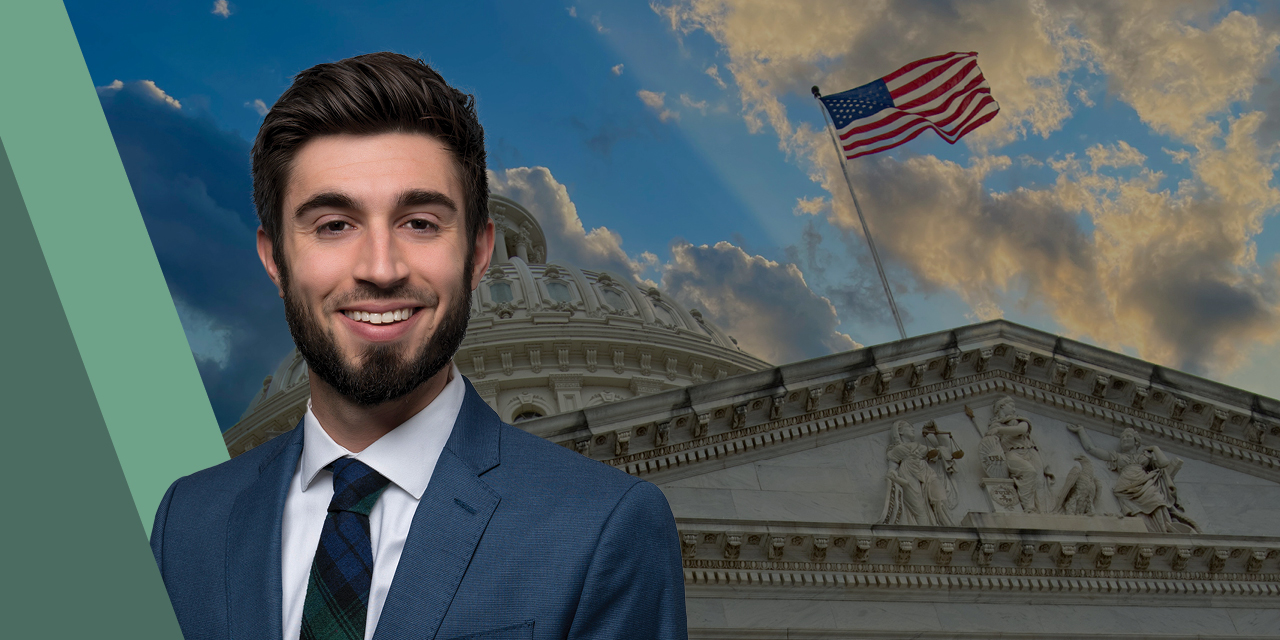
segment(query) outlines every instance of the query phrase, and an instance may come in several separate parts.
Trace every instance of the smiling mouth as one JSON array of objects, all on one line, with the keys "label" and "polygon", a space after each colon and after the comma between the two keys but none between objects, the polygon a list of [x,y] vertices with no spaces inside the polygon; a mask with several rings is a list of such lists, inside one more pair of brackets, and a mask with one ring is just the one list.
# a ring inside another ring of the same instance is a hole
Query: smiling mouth
[{"label": "smiling mouth", "polygon": [[355,321],[378,325],[379,324],[391,324],[409,319],[415,312],[415,308],[411,307],[382,313],[374,313],[350,310],[343,310],[342,313],[349,318]]}]

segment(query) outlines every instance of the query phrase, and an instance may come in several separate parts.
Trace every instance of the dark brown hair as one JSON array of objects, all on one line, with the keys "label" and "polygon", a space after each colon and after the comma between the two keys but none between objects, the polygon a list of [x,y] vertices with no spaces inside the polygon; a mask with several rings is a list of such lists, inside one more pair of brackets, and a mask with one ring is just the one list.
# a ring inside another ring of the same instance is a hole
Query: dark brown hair
[{"label": "dark brown hair", "polygon": [[260,222],[272,242],[273,254],[282,276],[288,277],[283,253],[282,206],[295,155],[303,145],[315,137],[337,134],[371,135],[394,132],[428,134],[443,143],[452,156],[462,185],[469,252],[474,252],[475,237],[488,218],[488,189],[483,131],[476,114],[474,97],[452,87],[426,63],[397,53],[383,52],[357,56],[332,63],[322,63],[300,72],[266,115],[252,149],[253,198]]}]

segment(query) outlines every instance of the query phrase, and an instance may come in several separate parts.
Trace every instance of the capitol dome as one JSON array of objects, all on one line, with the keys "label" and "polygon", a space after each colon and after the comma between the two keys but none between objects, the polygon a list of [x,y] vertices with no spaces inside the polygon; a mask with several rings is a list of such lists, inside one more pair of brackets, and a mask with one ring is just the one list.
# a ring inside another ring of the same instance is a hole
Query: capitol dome
[{"label": "capitol dome", "polygon": [[[656,288],[640,289],[628,278],[605,271],[584,270],[548,255],[545,236],[535,217],[515,201],[492,194],[488,205],[497,231],[491,265],[473,296],[468,333],[455,358],[455,364],[505,422],[515,423],[768,368],[772,365],[739,349],[733,338],[702,316],[698,309],[687,309]],[[223,435],[233,457],[294,427],[304,413],[309,395],[307,365],[295,347],[266,379],[239,422]]]}]

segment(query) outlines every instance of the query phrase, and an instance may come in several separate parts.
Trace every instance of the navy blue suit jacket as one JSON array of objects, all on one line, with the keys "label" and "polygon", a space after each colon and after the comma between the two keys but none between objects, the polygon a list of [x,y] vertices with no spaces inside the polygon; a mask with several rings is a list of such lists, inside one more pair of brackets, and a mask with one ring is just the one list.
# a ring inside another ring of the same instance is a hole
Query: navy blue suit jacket
[{"label": "navy blue suit jacket", "polygon": [[[673,516],[661,492],[653,485],[503,423],[468,383],[461,411],[417,509],[374,636],[376,640],[421,639],[663,639],[687,637],[680,548]],[[300,426],[234,459],[176,481],[168,490],[157,512],[150,542],[185,638],[189,640],[282,640],[281,527],[285,497],[303,448],[303,430]]]}]

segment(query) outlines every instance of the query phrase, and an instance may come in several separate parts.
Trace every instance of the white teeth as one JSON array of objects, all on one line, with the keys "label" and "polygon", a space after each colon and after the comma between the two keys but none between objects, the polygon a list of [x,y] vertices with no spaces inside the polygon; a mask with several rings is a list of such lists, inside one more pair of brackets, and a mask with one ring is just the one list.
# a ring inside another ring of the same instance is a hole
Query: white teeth
[{"label": "white teeth", "polygon": [[414,312],[413,308],[406,308],[382,313],[372,313],[360,311],[343,311],[344,315],[354,320],[374,324],[386,324],[406,320],[412,316]]}]

